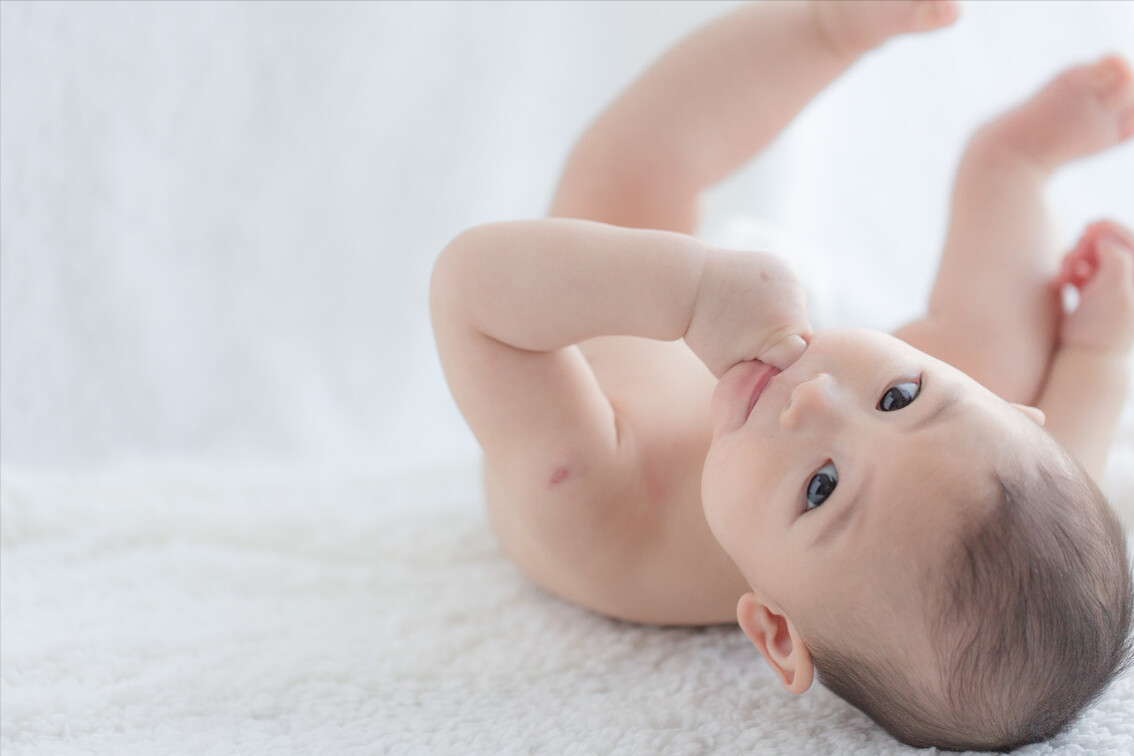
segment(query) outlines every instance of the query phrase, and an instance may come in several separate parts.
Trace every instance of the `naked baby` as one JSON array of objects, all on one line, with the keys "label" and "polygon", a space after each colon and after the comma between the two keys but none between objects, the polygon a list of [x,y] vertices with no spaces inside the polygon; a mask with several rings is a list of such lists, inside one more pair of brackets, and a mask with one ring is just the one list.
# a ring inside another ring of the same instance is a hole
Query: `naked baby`
[{"label": "naked baby", "polygon": [[[1130,384],[1128,364],[1134,337],[1134,236],[1113,221],[1092,223],[1069,252],[1058,249],[1043,196],[1044,183],[1058,167],[1134,136],[1134,73],[1115,55],[1064,71],[1033,96],[976,131],[956,175],[949,228],[926,315],[891,335],[859,329],[810,330],[801,286],[788,262],[771,253],[720,249],[695,238],[698,195],[754,156],[830,81],[891,36],[948,27],[960,14],[953,0],[763,4],[744,7],[686,38],[648,70],[583,135],[569,158],[548,219],[489,224],[462,233],[439,255],[430,289],[436,343],[453,396],[484,450],[486,501],[501,547],[532,580],[582,607],[634,622],[689,625],[737,622],[790,692],[800,693],[818,678],[906,744],[947,748],[1006,749],[1057,734],[1104,689],[1129,660],[1132,590],[1122,529],[1096,485]],[[1058,295],[1068,285],[1079,291],[1079,307],[1065,312]]]}]

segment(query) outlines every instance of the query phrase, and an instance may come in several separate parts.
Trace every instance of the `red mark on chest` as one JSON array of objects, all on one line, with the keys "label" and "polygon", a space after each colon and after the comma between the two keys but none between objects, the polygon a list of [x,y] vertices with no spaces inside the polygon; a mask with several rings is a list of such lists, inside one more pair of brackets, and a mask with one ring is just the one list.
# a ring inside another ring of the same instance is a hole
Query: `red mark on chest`
[{"label": "red mark on chest", "polygon": [[562,482],[568,475],[569,472],[566,466],[561,466],[555,469],[555,470],[550,478],[550,485],[556,485]]}]

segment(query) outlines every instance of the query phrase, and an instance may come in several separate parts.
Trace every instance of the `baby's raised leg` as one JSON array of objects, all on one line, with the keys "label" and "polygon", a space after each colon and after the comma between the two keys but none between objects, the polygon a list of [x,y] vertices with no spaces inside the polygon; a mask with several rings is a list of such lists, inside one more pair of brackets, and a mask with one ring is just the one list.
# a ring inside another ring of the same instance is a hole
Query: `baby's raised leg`
[{"label": "baby's raised leg", "polygon": [[950,226],[926,317],[899,330],[896,334],[918,348],[960,368],[1009,401],[1034,404],[1041,389],[1055,344],[1060,302],[1051,284],[1061,257],[1058,238],[1044,194],[1046,180],[1063,164],[1106,149],[1134,135],[1134,75],[1126,61],[1114,55],[1095,63],[1072,68],[1059,75],[1030,99],[980,129],[967,146],[954,183]]},{"label": "baby's raised leg", "polygon": [[813,2],[762,2],[742,7],[688,36],[660,59],[595,121],[572,151],[554,200],[550,215],[597,220],[617,225],[694,232],[699,193],[738,168],[771,141],[819,91],[848,68],[859,56],[897,34],[935,29],[953,22],[960,13],[955,0],[817,0]]},{"label": "baby's raised leg", "polygon": [[1100,480],[1130,386],[1130,354],[1134,341],[1134,233],[1113,222],[1101,221],[1088,226],[1073,249],[1066,257],[1056,282],[1070,284],[1079,291],[1079,306],[1061,319],[1057,347],[1038,406],[1046,415],[1046,428],[1083,466],[1096,481]]}]

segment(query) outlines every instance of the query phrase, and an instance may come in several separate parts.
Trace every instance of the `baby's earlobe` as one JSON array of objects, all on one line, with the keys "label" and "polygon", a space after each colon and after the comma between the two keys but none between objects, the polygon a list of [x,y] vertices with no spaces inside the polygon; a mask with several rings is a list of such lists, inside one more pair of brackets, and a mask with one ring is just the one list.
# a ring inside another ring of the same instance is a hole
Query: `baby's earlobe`
[{"label": "baby's earlobe", "polygon": [[1046,418],[1044,412],[1037,407],[1015,403],[1011,403],[1013,407],[1028,417],[1041,427],[1044,426]]}]

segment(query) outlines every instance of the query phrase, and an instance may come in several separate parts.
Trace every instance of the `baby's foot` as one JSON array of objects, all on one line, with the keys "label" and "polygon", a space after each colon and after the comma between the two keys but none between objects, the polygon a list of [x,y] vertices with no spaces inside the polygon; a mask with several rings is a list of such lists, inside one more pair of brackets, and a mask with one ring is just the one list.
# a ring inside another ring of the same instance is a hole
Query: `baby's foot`
[{"label": "baby's foot", "polygon": [[1099,221],[1088,226],[1071,252],[1065,257],[1060,271],[1052,283],[1060,290],[1069,285],[1078,290],[1078,307],[1064,315],[1060,330],[1060,345],[1089,347],[1093,350],[1126,353],[1134,343],[1134,233],[1111,221]]},{"label": "baby's foot", "polygon": [[856,0],[852,2],[845,0],[813,0],[812,7],[819,30],[833,50],[840,55],[857,56],[880,45],[890,37],[903,33],[931,31],[951,24],[959,18],[960,7],[956,0]]},{"label": "baby's foot", "polygon": [[1104,150],[1134,135],[1134,72],[1121,56],[1111,55],[1093,64],[1076,66],[1061,73],[1030,99],[990,124],[987,130],[1001,146],[1030,158],[1042,171],[1049,172],[1064,163]]}]

